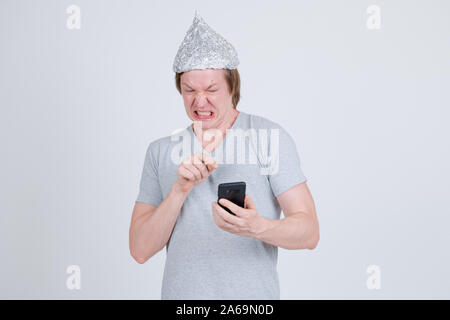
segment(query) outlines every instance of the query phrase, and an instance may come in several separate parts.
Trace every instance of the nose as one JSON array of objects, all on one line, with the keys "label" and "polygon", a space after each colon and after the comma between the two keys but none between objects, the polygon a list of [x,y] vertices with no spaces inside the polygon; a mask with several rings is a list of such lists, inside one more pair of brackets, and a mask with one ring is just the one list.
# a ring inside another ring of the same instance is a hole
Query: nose
[{"label": "nose", "polygon": [[205,95],[201,92],[197,94],[195,98],[195,104],[199,107],[203,106],[207,103],[207,99]]}]

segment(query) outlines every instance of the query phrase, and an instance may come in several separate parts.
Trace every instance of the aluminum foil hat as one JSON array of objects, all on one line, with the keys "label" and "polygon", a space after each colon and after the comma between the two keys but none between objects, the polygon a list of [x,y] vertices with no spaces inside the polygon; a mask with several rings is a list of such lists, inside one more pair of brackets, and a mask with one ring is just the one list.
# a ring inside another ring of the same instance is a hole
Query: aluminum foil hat
[{"label": "aluminum foil hat", "polygon": [[220,69],[236,69],[239,63],[237,53],[233,46],[229,43],[220,35],[213,30],[202,18],[196,10],[193,22],[179,48],[173,64],[173,68],[174,72],[184,72],[195,69],[205,69],[209,68]]}]

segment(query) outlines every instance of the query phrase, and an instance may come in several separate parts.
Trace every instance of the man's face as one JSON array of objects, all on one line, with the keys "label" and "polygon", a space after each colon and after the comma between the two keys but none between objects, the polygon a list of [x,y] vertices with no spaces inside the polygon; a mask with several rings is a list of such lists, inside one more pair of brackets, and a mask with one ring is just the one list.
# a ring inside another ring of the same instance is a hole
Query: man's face
[{"label": "man's face", "polygon": [[193,121],[201,121],[203,130],[217,127],[232,115],[233,106],[232,105],[232,97],[228,90],[227,83],[225,79],[225,69],[205,69],[203,70],[191,70],[181,75],[181,90],[187,115]]}]

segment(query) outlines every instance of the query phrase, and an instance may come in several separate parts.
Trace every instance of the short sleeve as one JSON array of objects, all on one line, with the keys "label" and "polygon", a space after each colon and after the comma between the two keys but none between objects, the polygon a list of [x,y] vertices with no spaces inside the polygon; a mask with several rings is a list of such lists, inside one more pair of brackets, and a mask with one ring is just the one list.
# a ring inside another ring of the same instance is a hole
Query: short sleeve
[{"label": "short sleeve", "polygon": [[154,143],[151,143],[147,149],[143,168],[140,182],[139,193],[136,201],[145,203],[157,206],[163,201],[162,193],[158,178],[158,166],[156,150]]},{"label": "short sleeve", "polygon": [[271,136],[270,141],[270,160],[271,170],[268,175],[269,182],[274,195],[277,196],[298,184],[307,181],[307,180],[301,168],[301,163],[295,141],[284,128],[278,127],[278,136]]}]

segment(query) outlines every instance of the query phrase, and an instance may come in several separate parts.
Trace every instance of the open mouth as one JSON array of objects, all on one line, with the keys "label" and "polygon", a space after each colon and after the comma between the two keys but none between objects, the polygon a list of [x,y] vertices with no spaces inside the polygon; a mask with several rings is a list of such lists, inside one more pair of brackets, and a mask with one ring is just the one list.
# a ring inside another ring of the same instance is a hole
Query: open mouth
[{"label": "open mouth", "polygon": [[210,111],[199,111],[195,110],[194,113],[195,117],[200,120],[205,120],[212,119],[214,116],[214,112]]}]

